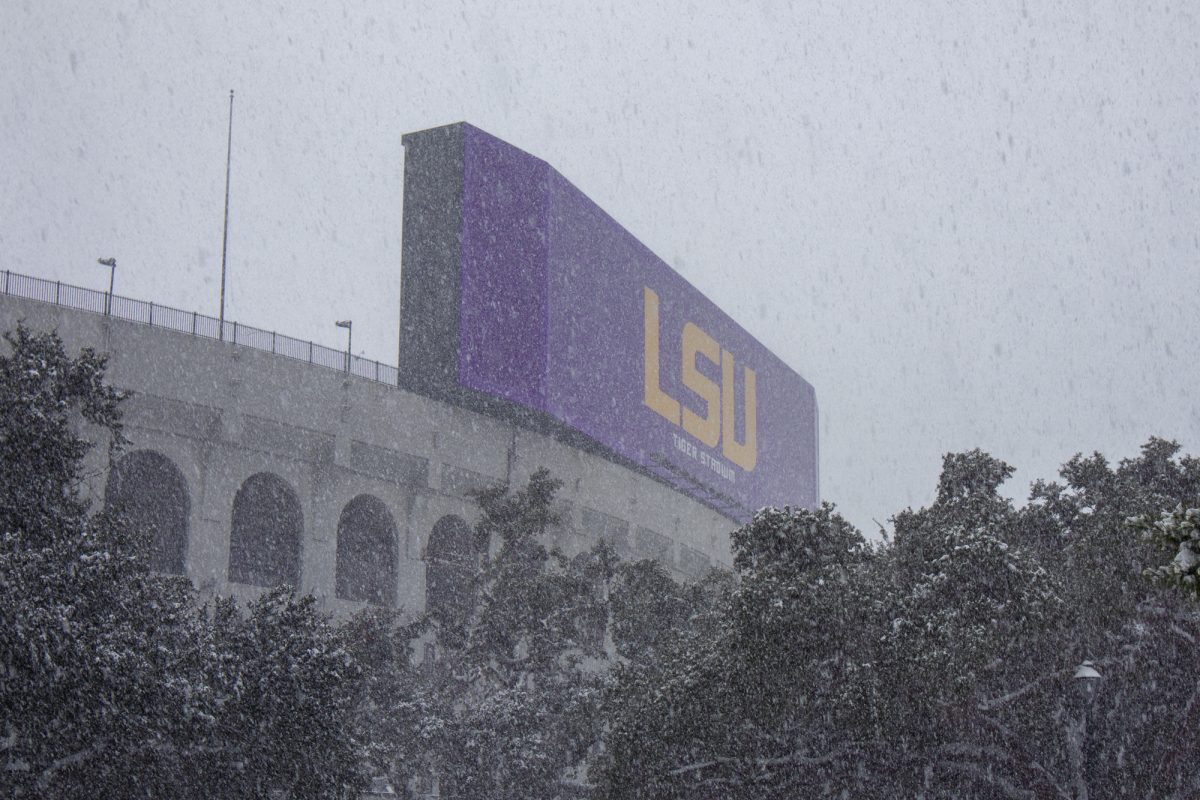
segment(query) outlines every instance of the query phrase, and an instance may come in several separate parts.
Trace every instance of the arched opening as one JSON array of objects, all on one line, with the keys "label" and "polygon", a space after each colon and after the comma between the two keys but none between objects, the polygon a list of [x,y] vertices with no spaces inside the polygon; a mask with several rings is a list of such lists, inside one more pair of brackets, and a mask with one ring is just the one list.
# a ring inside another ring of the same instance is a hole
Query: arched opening
[{"label": "arched opening", "polygon": [[343,599],[368,602],[376,605],[389,606],[394,605],[396,576],[396,530],[393,518],[384,503],[374,496],[363,494],[352,499],[344,508],[340,515],[337,532],[336,559],[336,596]]},{"label": "arched opening", "polygon": [[426,610],[437,619],[444,622],[459,622],[465,619],[471,600],[471,584],[475,570],[475,561],[471,543],[472,538],[471,529],[463,519],[454,515],[447,515],[438,520],[433,527],[426,549]]},{"label": "arched opening", "polygon": [[150,545],[149,559],[152,570],[173,574],[184,574],[190,509],[190,498],[186,482],[181,472],[169,458],[152,450],[137,450],[122,456],[113,466],[108,476],[104,499],[105,509],[123,514],[135,531],[146,535]]},{"label": "arched opening", "polygon": [[303,516],[299,501],[293,489],[278,475],[264,472],[249,476],[238,491],[233,502],[228,578],[232,582],[268,587],[285,583],[298,588],[300,575],[300,545],[303,528]]}]

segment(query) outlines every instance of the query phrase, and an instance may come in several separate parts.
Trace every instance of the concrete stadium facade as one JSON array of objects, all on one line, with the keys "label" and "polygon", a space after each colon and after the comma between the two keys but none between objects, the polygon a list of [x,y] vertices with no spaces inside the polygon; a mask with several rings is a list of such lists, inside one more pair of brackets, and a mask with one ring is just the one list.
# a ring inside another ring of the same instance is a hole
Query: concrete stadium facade
[{"label": "concrete stadium facade", "polygon": [[109,356],[109,382],[128,393],[124,414],[129,448],[110,465],[104,447],[94,450],[87,490],[97,506],[115,507],[146,535],[151,565],[162,572],[186,575],[202,594],[252,598],[264,588],[286,583],[315,596],[339,616],[368,604],[398,606],[413,615],[440,603],[456,604],[478,564],[472,526],[478,514],[474,491],[496,485],[519,489],[541,467],[563,483],[551,544],[572,556],[605,539],[627,558],[654,558],[685,580],[730,562],[729,532],[761,506],[789,503],[814,507],[819,500],[816,390],[547,163],[463,121],[404,136],[405,169],[398,366],[384,364],[234,322],[4,271],[0,296],[0,327],[57,331],[70,352],[87,346]]},{"label": "concrete stadium facade", "polygon": [[[363,375],[365,362],[356,359],[347,372],[270,352],[237,333],[224,339],[161,326],[151,305],[148,322],[127,311],[132,301],[29,278],[6,274],[0,301],[0,328],[11,331],[20,321],[33,330],[57,332],[71,353],[88,346],[109,356],[108,381],[129,393],[124,406],[129,463],[142,464],[116,482],[102,446],[93,451],[87,490],[99,505],[122,485],[156,517],[156,503],[169,505],[174,521],[154,523],[179,538],[170,570],[186,575],[203,595],[255,596],[276,576],[285,575],[339,616],[371,603],[398,606],[411,615],[423,611],[445,555],[469,546],[462,540],[478,513],[470,490],[498,484],[519,488],[537,468],[546,467],[564,484],[559,496],[563,522],[552,533],[552,543],[571,555],[606,537],[626,556],[657,558],[681,578],[697,577],[713,565],[728,565],[732,520],[647,474],[594,451],[561,432],[441,400]],[[259,535],[282,536],[293,563],[256,565],[252,550],[277,543],[254,540]],[[283,534],[267,530],[284,515],[293,521]],[[254,507],[250,497],[268,498]]]}]

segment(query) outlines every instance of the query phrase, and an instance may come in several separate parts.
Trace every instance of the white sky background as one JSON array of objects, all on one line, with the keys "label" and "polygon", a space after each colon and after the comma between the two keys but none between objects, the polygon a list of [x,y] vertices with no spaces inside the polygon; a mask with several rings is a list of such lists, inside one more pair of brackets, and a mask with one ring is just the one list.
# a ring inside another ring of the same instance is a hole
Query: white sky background
[{"label": "white sky background", "polygon": [[1152,434],[1180,440],[1189,452],[1200,451],[1200,11],[1187,2],[988,2],[845,2],[644,4],[536,3],[206,3],[76,3],[5,0],[0,15],[0,268],[106,289],[108,272],[95,258],[117,257],[117,293],[217,315],[228,91],[236,89],[227,318],[342,348],[335,319],[353,318],[355,353],[396,363],[404,133],[464,119],[547,161],[815,385],[821,407],[821,492],[867,532],[901,508],[931,501],[943,452],[981,447],[1017,466],[1016,497],[1079,450],[1128,457]]}]

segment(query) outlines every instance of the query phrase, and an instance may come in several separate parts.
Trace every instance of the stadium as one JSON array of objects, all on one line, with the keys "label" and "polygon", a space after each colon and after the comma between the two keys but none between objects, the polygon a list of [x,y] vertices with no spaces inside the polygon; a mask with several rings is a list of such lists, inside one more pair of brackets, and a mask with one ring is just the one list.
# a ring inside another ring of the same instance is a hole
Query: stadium
[{"label": "stadium", "polygon": [[89,346],[109,356],[108,380],[128,394],[123,413],[129,445],[110,467],[103,446],[94,449],[87,492],[96,503],[116,506],[152,533],[154,569],[187,576],[201,593],[251,598],[264,587],[289,582],[341,615],[371,603],[416,612],[452,598],[471,571],[474,491],[497,484],[518,488],[542,466],[563,483],[552,544],[571,555],[606,539],[625,557],[658,559],[679,577],[697,577],[713,565],[729,565],[728,532],[763,505],[813,506],[819,502],[816,398],[813,388],[546,163],[464,122],[406,135],[399,351],[395,367],[228,320],[4,271],[0,325],[57,331],[70,352]]}]

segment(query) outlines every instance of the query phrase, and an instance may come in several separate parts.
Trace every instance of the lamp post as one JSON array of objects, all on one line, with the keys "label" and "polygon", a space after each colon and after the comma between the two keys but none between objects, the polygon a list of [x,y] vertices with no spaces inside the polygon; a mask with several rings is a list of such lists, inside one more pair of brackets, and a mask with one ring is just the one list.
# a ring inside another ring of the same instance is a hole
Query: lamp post
[{"label": "lamp post", "polygon": [[347,329],[348,337],[345,365],[345,370],[348,374],[350,370],[351,358],[352,332],[352,320],[343,320],[335,322],[335,326]]},{"label": "lamp post", "polygon": [[1102,676],[1090,660],[1085,660],[1077,667],[1072,680],[1074,693],[1077,697],[1079,716],[1075,718],[1068,717],[1068,753],[1073,769],[1076,800],[1089,800],[1089,786],[1087,778],[1086,747],[1088,713],[1097,693]]},{"label": "lamp post", "polygon": [[111,257],[106,259],[102,258],[96,259],[99,264],[110,268],[110,284],[108,292],[106,296],[105,313],[106,317],[111,314],[111,303],[115,280],[116,259]]}]

